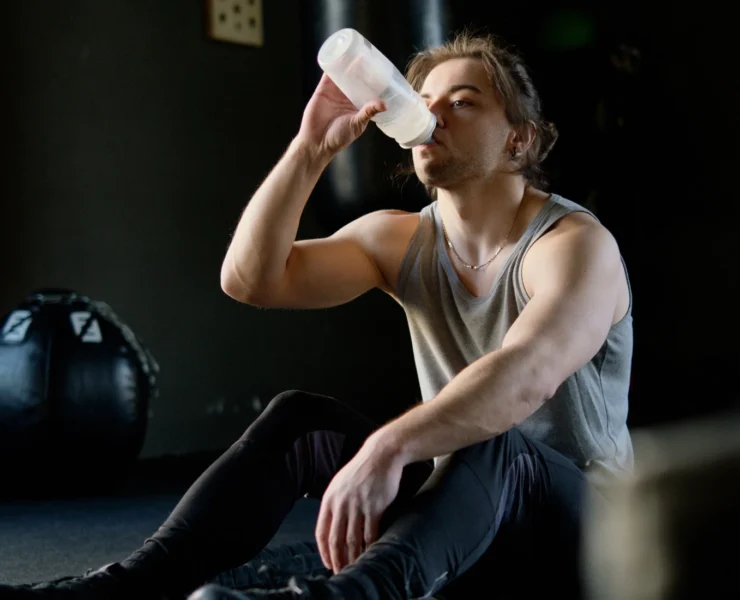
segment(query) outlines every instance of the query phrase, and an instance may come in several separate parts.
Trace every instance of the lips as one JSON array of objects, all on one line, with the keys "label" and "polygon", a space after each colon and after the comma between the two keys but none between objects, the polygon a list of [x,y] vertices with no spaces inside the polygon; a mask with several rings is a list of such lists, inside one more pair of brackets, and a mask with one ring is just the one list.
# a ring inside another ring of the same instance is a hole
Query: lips
[{"label": "lips", "polygon": [[423,148],[427,148],[432,147],[436,145],[442,145],[438,138],[437,139],[436,135],[432,135],[431,140],[429,143],[421,144],[420,147]]}]

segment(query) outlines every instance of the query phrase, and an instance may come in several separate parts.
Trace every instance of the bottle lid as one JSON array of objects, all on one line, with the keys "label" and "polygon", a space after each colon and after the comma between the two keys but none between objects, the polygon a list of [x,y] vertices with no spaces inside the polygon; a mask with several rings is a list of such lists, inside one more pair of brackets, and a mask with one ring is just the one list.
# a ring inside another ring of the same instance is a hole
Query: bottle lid
[{"label": "bottle lid", "polygon": [[431,112],[429,121],[423,131],[417,136],[411,140],[403,142],[399,141],[398,142],[401,147],[405,149],[409,149],[415,146],[432,141],[432,136],[436,126],[436,118]]},{"label": "bottle lid", "polygon": [[341,58],[352,46],[359,34],[353,28],[345,28],[336,32],[326,39],[320,48],[318,55],[318,62],[322,67],[331,63]]}]

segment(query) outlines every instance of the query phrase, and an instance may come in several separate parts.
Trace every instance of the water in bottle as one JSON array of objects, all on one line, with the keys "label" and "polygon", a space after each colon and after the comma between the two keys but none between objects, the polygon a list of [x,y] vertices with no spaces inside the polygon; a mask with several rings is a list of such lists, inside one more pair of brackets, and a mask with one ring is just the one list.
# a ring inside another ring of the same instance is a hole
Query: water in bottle
[{"label": "water in bottle", "polygon": [[436,125],[436,119],[424,102],[393,63],[355,29],[345,28],[334,33],[324,42],[319,51],[318,62],[322,69],[358,109],[368,102],[379,99],[385,103],[387,109],[372,118],[381,131],[398,142],[401,147],[408,148],[430,141]]}]

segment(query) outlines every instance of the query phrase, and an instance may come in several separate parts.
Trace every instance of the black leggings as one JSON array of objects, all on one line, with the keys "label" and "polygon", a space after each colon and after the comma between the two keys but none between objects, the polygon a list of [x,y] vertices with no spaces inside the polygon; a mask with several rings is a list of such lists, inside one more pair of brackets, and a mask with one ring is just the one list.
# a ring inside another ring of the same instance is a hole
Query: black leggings
[{"label": "black leggings", "polygon": [[[581,502],[585,484],[584,476],[569,460],[543,444],[530,440],[514,429],[487,441],[464,448],[441,460],[435,469],[430,460],[405,466],[398,496],[382,517],[380,537],[356,562],[331,579],[349,600],[420,598],[440,593],[446,597],[470,597],[464,589],[481,584],[495,597],[535,595],[545,590],[571,598],[579,596],[578,558]],[[185,595],[223,572],[248,562],[268,544],[298,498],[305,496],[320,498],[336,472],[356,453],[377,425],[345,404],[326,396],[291,390],[277,396],[244,434],[196,480],[155,535],[121,564],[133,580],[170,596]]]}]

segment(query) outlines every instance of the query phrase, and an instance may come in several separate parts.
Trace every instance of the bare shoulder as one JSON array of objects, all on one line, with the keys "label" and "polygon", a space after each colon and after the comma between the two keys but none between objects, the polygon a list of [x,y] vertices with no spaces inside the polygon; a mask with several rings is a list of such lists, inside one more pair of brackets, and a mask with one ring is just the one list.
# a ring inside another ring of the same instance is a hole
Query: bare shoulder
[{"label": "bare shoulder", "polygon": [[349,235],[362,245],[364,250],[373,261],[383,276],[384,284],[381,289],[396,299],[395,291],[402,260],[420,222],[420,213],[394,209],[385,209],[372,212],[362,216],[338,231],[335,236]]},{"label": "bare shoulder", "polygon": [[529,253],[530,262],[537,264],[544,262],[550,266],[562,261],[576,262],[597,260],[602,261],[620,261],[620,252],[616,240],[609,230],[587,213],[578,210],[563,217],[532,246]]},{"label": "bare shoulder", "polygon": [[538,287],[557,283],[556,279],[563,281],[574,281],[581,275],[600,273],[614,283],[617,296],[615,316],[615,322],[626,313],[629,303],[629,288],[618,244],[611,232],[588,213],[577,211],[569,214],[562,218],[532,246],[523,264],[522,276],[525,289],[531,298],[536,293]]}]

